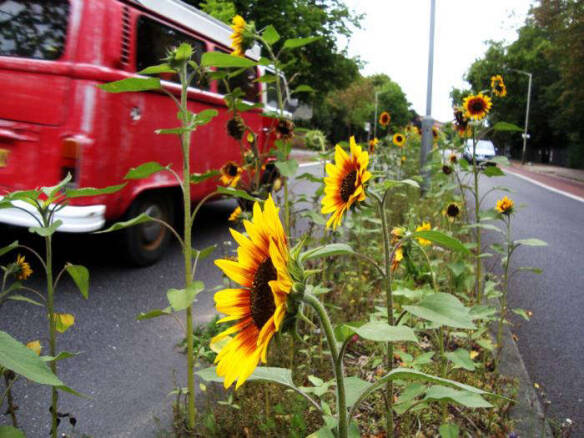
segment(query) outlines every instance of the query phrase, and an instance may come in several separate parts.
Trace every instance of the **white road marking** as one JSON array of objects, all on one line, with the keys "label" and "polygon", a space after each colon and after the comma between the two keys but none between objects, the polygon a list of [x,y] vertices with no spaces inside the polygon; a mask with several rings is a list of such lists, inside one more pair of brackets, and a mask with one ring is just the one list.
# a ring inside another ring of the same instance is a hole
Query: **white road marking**
[{"label": "white road marking", "polygon": [[308,167],[318,165],[322,165],[322,162],[308,162],[304,163],[300,163],[299,166],[300,167]]},{"label": "white road marking", "polygon": [[564,191],[557,189],[542,183],[533,179],[514,172],[509,170],[505,167],[504,172],[527,181],[544,188],[555,193],[560,194],[577,201],[584,203],[584,198],[580,197]]}]

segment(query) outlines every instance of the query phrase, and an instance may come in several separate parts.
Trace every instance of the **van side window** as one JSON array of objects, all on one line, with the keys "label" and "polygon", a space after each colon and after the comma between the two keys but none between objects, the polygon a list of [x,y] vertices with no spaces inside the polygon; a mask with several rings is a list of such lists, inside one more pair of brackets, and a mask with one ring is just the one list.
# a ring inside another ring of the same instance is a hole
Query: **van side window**
[{"label": "van side window", "polygon": [[[193,60],[199,65],[202,55],[205,51],[205,43],[175,29],[145,16],[140,16],[137,23],[136,68],[138,72],[150,66],[161,64],[163,59],[167,56],[167,50],[184,42],[188,43],[193,47],[194,53]],[[195,78],[192,85],[200,89],[209,90],[208,80],[205,78]],[[163,74],[160,78],[179,83],[178,75],[169,75]]]},{"label": "van side window", "polygon": [[[231,91],[238,87],[243,91],[245,100],[252,102],[259,102],[259,92],[258,83],[256,82],[257,76],[257,71],[255,67],[251,67],[238,75],[227,80]],[[222,94],[226,94],[228,91],[223,80],[219,80],[218,83],[218,93]]]},{"label": "van side window", "polygon": [[56,60],[62,56],[65,45],[69,13],[69,0],[6,0],[0,2],[0,56],[8,56],[49,60]]}]

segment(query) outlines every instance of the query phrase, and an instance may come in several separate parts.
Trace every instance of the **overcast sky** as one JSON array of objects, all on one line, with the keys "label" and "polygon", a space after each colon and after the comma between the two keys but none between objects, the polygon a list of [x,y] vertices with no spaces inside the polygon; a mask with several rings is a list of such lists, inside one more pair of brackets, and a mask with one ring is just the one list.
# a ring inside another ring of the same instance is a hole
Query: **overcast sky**
[{"label": "overcast sky", "polygon": [[[402,87],[413,107],[420,115],[425,114],[429,39],[430,0],[344,0],[349,8],[365,14],[361,30],[355,30],[349,45],[349,56],[359,55],[366,64],[362,72],[365,76],[382,72],[388,75]],[[463,80],[463,76],[472,62],[484,54],[486,40],[504,40],[509,43],[516,39],[516,31],[523,24],[532,0],[436,0],[436,22],[433,83],[432,116],[439,121],[449,121],[452,117],[449,93],[452,87],[467,88],[468,84]],[[346,41],[340,41],[342,47],[346,46]],[[489,78],[485,78],[486,85]]]}]

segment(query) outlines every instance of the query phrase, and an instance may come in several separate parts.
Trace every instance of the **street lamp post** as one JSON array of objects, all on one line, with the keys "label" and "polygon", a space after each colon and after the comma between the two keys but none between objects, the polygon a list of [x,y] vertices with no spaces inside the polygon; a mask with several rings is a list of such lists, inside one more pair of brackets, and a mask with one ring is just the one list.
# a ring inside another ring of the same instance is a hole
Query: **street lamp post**
[{"label": "street lamp post", "polygon": [[373,138],[376,138],[377,121],[378,105],[378,96],[380,92],[381,91],[375,91],[375,108],[374,127],[374,133]]},{"label": "street lamp post", "polygon": [[428,171],[423,169],[426,163],[427,157],[430,152],[433,141],[432,131],[433,121],[431,117],[432,103],[432,86],[433,72],[434,50],[435,16],[436,0],[431,0],[430,30],[429,41],[428,75],[427,80],[427,91],[426,114],[422,121],[422,141],[420,161],[420,166],[424,179],[424,189],[426,189],[429,183],[429,175]]},{"label": "street lamp post", "polygon": [[532,86],[532,73],[516,69],[510,69],[516,72],[527,75],[529,79],[528,80],[528,86],[527,97],[525,118],[523,138],[523,144],[521,160],[521,165],[525,164],[526,153],[526,149],[528,136],[527,129],[528,131],[529,112],[530,108],[531,90]]}]

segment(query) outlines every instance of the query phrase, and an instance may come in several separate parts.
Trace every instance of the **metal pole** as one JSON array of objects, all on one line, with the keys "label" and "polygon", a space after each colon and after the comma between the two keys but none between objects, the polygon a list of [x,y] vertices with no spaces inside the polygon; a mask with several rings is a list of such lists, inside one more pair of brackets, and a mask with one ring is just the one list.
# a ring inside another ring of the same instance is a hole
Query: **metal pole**
[{"label": "metal pole", "polygon": [[377,121],[378,105],[378,97],[379,91],[376,91],[375,94],[375,108],[374,127],[374,138],[376,138]]},{"label": "metal pole", "polygon": [[531,94],[532,80],[532,73],[523,72],[521,73],[527,74],[529,78],[528,85],[528,89],[526,109],[523,140],[523,145],[521,163],[522,165],[525,164],[526,153],[527,139],[528,133],[527,135],[529,115],[530,103]]},{"label": "metal pole", "polygon": [[430,30],[429,41],[429,52],[428,67],[427,90],[426,114],[422,121],[422,140],[420,162],[420,166],[424,181],[423,185],[424,190],[428,188],[429,182],[429,172],[424,169],[427,159],[427,157],[430,152],[433,141],[432,131],[433,121],[431,117],[432,105],[432,89],[433,71],[434,49],[435,18],[436,0],[431,0]]}]

